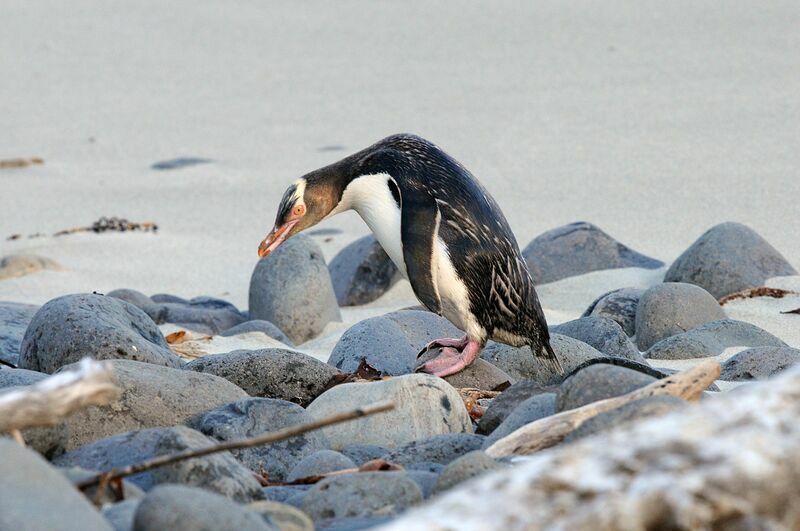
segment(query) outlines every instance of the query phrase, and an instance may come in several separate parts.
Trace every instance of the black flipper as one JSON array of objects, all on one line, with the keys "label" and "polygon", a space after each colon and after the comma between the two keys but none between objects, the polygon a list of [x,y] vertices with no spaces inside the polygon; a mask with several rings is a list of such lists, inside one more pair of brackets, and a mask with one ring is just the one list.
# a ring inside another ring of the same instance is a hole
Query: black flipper
[{"label": "black flipper", "polygon": [[433,241],[436,232],[438,209],[435,199],[423,190],[413,190],[408,193],[402,193],[401,230],[401,236],[404,258],[408,277],[416,297],[431,311],[441,315],[441,304],[432,280],[432,263]]}]

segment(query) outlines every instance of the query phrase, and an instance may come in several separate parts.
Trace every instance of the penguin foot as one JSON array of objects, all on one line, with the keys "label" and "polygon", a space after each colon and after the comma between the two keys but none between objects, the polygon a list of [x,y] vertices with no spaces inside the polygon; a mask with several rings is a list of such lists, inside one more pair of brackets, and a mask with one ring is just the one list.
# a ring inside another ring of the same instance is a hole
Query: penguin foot
[{"label": "penguin foot", "polygon": [[449,338],[438,339],[430,342],[418,353],[417,358],[421,357],[431,350],[438,348],[453,347],[459,350],[463,350],[467,345],[469,341],[467,337],[465,336],[459,339]]},{"label": "penguin foot", "polygon": [[466,345],[460,350],[454,347],[447,346],[442,349],[439,355],[416,368],[416,372],[423,372],[432,374],[439,377],[445,377],[456,373],[462,370],[472,363],[478,356],[482,347],[480,343],[475,341],[467,340]]}]

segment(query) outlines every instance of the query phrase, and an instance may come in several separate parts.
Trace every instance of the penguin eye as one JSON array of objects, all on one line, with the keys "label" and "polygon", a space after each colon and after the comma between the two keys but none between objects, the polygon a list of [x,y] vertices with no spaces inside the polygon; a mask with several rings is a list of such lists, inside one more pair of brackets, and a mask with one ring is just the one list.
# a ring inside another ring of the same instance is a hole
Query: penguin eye
[{"label": "penguin eye", "polygon": [[304,205],[300,204],[298,205],[297,205],[293,208],[292,212],[294,216],[301,216],[305,214],[306,208]]}]

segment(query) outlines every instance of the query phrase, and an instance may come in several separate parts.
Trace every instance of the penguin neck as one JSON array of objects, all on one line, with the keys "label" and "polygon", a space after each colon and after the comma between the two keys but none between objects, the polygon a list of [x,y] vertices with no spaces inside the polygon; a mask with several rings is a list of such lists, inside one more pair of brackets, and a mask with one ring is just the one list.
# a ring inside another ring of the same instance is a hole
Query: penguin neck
[{"label": "penguin neck", "polygon": [[386,252],[405,277],[406,272],[401,239],[401,211],[388,185],[392,178],[388,173],[377,173],[359,176],[351,180],[344,189],[339,203],[331,212],[329,216],[351,209],[356,211],[368,226]]}]

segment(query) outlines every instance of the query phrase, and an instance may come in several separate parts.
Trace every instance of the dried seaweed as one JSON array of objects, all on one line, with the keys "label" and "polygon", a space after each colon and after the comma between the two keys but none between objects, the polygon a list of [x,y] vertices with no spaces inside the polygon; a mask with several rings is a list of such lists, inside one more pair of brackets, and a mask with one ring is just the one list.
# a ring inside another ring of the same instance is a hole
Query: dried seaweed
[{"label": "dried seaweed", "polygon": [[0,169],[13,169],[22,168],[34,165],[40,165],[44,164],[44,159],[37,157],[31,157],[29,158],[19,158],[0,160]]},{"label": "dried seaweed", "polygon": [[788,295],[794,295],[798,292],[777,288],[765,287],[758,287],[740,291],[726,296],[718,300],[720,306],[734,300],[762,297],[769,297],[778,299],[783,298]]}]

